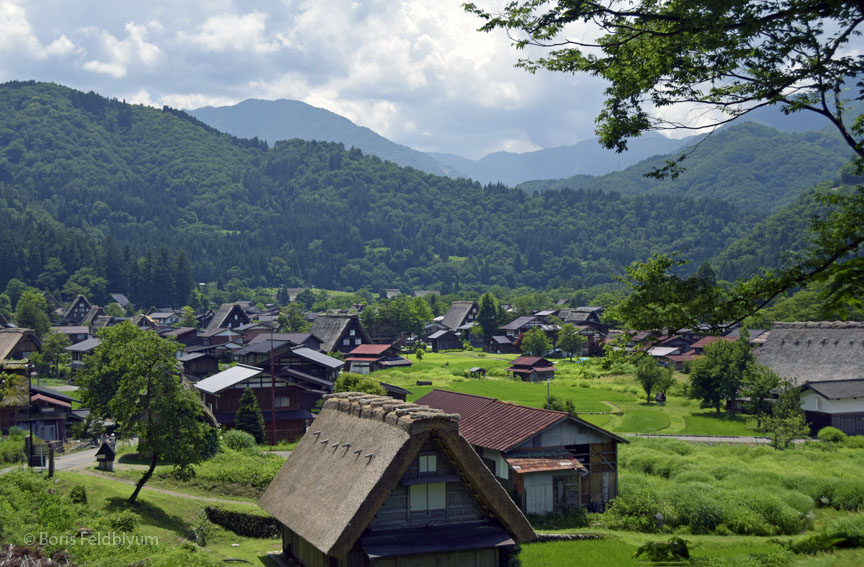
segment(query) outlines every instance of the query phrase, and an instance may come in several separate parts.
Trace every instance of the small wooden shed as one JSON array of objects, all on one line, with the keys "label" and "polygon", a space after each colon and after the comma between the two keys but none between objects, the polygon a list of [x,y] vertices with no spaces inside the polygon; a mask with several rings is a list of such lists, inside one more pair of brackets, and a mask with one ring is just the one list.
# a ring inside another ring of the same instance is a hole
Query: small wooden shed
[{"label": "small wooden shed", "polygon": [[113,472],[113,466],[116,455],[116,451],[110,442],[103,442],[96,454],[97,464],[97,470],[108,471]]}]

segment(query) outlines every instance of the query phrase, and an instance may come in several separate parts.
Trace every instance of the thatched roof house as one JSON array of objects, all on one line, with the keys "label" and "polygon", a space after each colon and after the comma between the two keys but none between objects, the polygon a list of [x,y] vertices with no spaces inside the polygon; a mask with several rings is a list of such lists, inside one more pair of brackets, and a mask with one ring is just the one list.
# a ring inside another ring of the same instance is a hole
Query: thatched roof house
[{"label": "thatched roof house", "polygon": [[497,565],[515,544],[534,540],[536,535],[527,520],[459,432],[459,416],[383,397],[350,392],[330,396],[309,432],[302,439],[259,503],[282,524],[284,553],[306,565],[367,566],[382,559],[395,566],[411,556],[411,564],[434,564],[445,555],[452,565]]},{"label": "thatched roof house", "polygon": [[453,301],[450,306],[442,321],[442,322],[448,329],[455,330],[464,325],[474,323],[479,312],[479,307],[477,302],[473,301]]},{"label": "thatched roof house", "polygon": [[770,335],[757,356],[757,361],[772,368],[775,372],[799,386],[805,383],[830,380],[864,379],[864,322],[797,322],[775,323]]},{"label": "thatched roof house", "polygon": [[864,434],[864,392],[860,386],[864,376],[864,322],[790,322],[786,323],[776,323],[757,356],[757,362],[768,366],[795,385],[802,388],[802,405],[813,433],[826,426],[836,427],[850,434]]},{"label": "thatched roof house", "polygon": [[360,321],[358,315],[319,315],[311,325],[310,332],[321,340],[321,352],[333,352],[337,351],[345,353],[349,352],[361,344],[369,344],[373,342]]},{"label": "thatched roof house", "polygon": [[222,328],[235,328],[250,323],[251,320],[244,310],[239,302],[221,304],[219,308],[209,322],[205,330],[210,331]]}]

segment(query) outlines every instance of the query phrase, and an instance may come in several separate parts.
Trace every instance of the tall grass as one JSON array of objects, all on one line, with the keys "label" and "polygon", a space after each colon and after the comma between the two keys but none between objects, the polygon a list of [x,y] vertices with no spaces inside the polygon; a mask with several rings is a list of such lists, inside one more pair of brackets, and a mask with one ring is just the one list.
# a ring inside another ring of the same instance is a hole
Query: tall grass
[{"label": "tall grass", "polygon": [[767,536],[800,533],[812,527],[815,507],[831,507],[841,510],[864,510],[864,452],[842,448],[830,451],[810,446],[779,452],[767,447],[693,445],[671,440],[633,439],[631,445],[620,447],[620,480],[619,495],[605,515],[605,521],[617,528],[647,532],[679,532],[699,534],[731,534]]},{"label": "tall grass", "polygon": [[23,430],[18,428],[12,428],[8,437],[0,439],[0,465],[18,462],[25,459],[25,434]]}]

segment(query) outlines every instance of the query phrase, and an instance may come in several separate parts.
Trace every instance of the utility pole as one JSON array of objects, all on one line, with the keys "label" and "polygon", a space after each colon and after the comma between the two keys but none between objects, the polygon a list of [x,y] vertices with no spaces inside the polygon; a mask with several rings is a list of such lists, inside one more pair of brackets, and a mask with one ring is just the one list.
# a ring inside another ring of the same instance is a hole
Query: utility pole
[{"label": "utility pole", "polygon": [[274,328],[271,321],[270,330],[270,363],[271,385],[271,444],[276,445],[276,422],[275,389],[275,380],[273,356],[274,344],[274,334],[273,336]]}]

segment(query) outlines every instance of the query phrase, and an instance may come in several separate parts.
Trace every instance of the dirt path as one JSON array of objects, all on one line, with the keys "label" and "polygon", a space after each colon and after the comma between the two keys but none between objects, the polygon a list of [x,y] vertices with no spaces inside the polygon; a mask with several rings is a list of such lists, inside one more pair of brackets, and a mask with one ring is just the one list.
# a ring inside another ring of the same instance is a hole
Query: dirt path
[{"label": "dirt path", "polygon": [[[141,491],[148,491],[179,498],[208,502],[230,504],[243,504],[254,505],[254,502],[249,501],[224,499],[211,497],[199,496],[171,490],[153,487],[145,485]],[[109,474],[105,474],[87,469],[69,471],[76,473],[105,479],[131,486],[135,486],[135,482],[130,480],[118,478]]]}]

